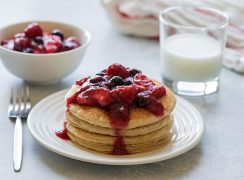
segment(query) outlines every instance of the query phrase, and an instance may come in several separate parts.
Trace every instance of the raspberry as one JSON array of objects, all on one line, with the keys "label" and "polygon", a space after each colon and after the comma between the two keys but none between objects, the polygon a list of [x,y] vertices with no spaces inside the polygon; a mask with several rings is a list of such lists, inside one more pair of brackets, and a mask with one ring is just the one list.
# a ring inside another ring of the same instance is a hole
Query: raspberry
[{"label": "raspberry", "polygon": [[134,102],[136,95],[137,92],[135,87],[132,85],[128,86],[117,86],[115,89],[111,90],[111,94],[114,100],[115,101],[123,104],[130,105]]},{"label": "raspberry", "polygon": [[30,24],[25,28],[24,33],[25,31],[25,36],[29,38],[35,38],[37,36],[42,36],[43,32],[42,28],[36,23],[31,23],[33,24]]},{"label": "raspberry", "polygon": [[129,77],[129,73],[125,67],[123,65],[119,64],[114,64],[110,65],[106,71],[107,76],[108,75],[115,76],[121,76],[119,77],[124,78]]}]

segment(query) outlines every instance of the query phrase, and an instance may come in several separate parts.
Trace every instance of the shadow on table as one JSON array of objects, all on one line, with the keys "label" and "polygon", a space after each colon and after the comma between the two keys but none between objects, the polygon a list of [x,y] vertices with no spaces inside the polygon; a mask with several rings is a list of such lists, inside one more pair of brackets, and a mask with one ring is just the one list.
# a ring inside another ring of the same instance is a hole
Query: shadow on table
[{"label": "shadow on table", "polygon": [[169,179],[177,179],[183,177],[187,177],[200,163],[202,155],[201,144],[199,144],[196,148],[180,156],[167,160],[156,163],[148,164],[144,165],[126,166],[117,166],[101,165],[82,162],[74,160],[58,155],[47,150],[37,145],[36,151],[40,151],[37,154],[42,163],[46,164],[50,169],[55,172],[58,176],[70,178],[74,178],[75,179],[81,177],[88,179],[143,179],[162,179],[160,178]]}]

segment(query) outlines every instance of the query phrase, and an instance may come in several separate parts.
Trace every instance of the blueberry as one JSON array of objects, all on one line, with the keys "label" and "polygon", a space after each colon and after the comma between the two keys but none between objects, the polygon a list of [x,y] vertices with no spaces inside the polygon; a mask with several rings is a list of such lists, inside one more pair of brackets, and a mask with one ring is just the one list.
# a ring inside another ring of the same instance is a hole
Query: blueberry
[{"label": "blueberry", "polygon": [[42,36],[38,36],[34,38],[34,42],[38,45],[43,44],[43,40]]},{"label": "blueberry", "polygon": [[64,36],[61,30],[59,29],[55,29],[52,31],[52,35],[55,35],[60,37],[62,41],[64,40]]},{"label": "blueberry", "polygon": [[133,84],[133,78],[131,77],[129,77],[124,80],[124,85],[129,85]]},{"label": "blueberry", "polygon": [[22,48],[20,44],[15,42],[14,43],[14,50],[17,51],[22,52],[23,49]]},{"label": "blueberry", "polygon": [[105,69],[100,72],[95,75],[104,76],[106,72],[106,69]]},{"label": "blueberry", "polygon": [[111,78],[110,81],[111,88],[121,85],[124,85],[124,82],[122,78],[118,76],[115,76]]},{"label": "blueberry", "polygon": [[137,95],[136,101],[136,105],[139,107],[146,107],[149,103],[149,96]]},{"label": "blueberry", "polygon": [[94,76],[96,77],[91,78],[89,82],[92,83],[98,83],[102,81],[104,81],[103,77],[99,76]]},{"label": "blueberry", "polygon": [[136,69],[130,69],[129,72],[130,76],[132,77],[139,73],[141,73],[141,71]]},{"label": "blueberry", "polygon": [[28,53],[34,53],[33,49],[31,48],[26,48],[26,50],[25,48],[23,52]]}]

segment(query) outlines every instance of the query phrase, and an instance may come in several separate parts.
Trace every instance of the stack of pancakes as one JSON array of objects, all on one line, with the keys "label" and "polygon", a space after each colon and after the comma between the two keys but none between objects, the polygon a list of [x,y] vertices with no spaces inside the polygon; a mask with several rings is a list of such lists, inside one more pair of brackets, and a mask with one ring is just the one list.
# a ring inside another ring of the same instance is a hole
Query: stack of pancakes
[{"label": "stack of pancakes", "polygon": [[[147,110],[140,108],[135,108],[130,111],[130,120],[128,126],[124,129],[120,130],[120,134],[123,138],[124,144],[126,145],[126,149],[129,154],[141,153],[154,150],[159,148],[167,144],[171,138],[171,130],[173,123],[173,117],[171,113],[175,105],[176,100],[174,94],[166,87],[166,96],[163,96],[160,100],[164,107],[164,116],[156,116]],[[107,154],[111,154],[113,150],[116,137],[116,132],[110,124],[110,120],[107,111],[101,108],[93,106],[84,106],[76,104],[70,104],[66,115],[67,122],[66,127],[68,131],[68,135],[71,140],[79,145],[88,149]],[[74,85],[67,94],[66,98],[72,96],[76,91],[76,85]]]}]

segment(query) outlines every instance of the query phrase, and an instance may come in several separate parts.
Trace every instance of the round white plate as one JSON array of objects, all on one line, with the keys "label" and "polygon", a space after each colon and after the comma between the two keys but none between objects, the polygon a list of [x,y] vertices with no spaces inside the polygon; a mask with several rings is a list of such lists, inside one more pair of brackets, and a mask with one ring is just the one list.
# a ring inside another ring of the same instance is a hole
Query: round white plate
[{"label": "round white plate", "polygon": [[173,112],[174,118],[173,134],[171,142],[165,147],[155,151],[136,155],[118,156],[106,155],[86,150],[79,147],[68,140],[63,140],[55,135],[55,131],[63,129],[63,123],[65,119],[65,105],[64,96],[67,90],[63,90],[47,97],[40,101],[31,111],[28,118],[28,126],[33,136],[41,145],[54,152],[67,157],[82,161],[101,164],[116,165],[130,165],[151,163],[168,159],[187,152],[198,144],[203,134],[204,128],[203,120],[199,112],[189,103],[185,100],[177,96],[177,103]]}]

